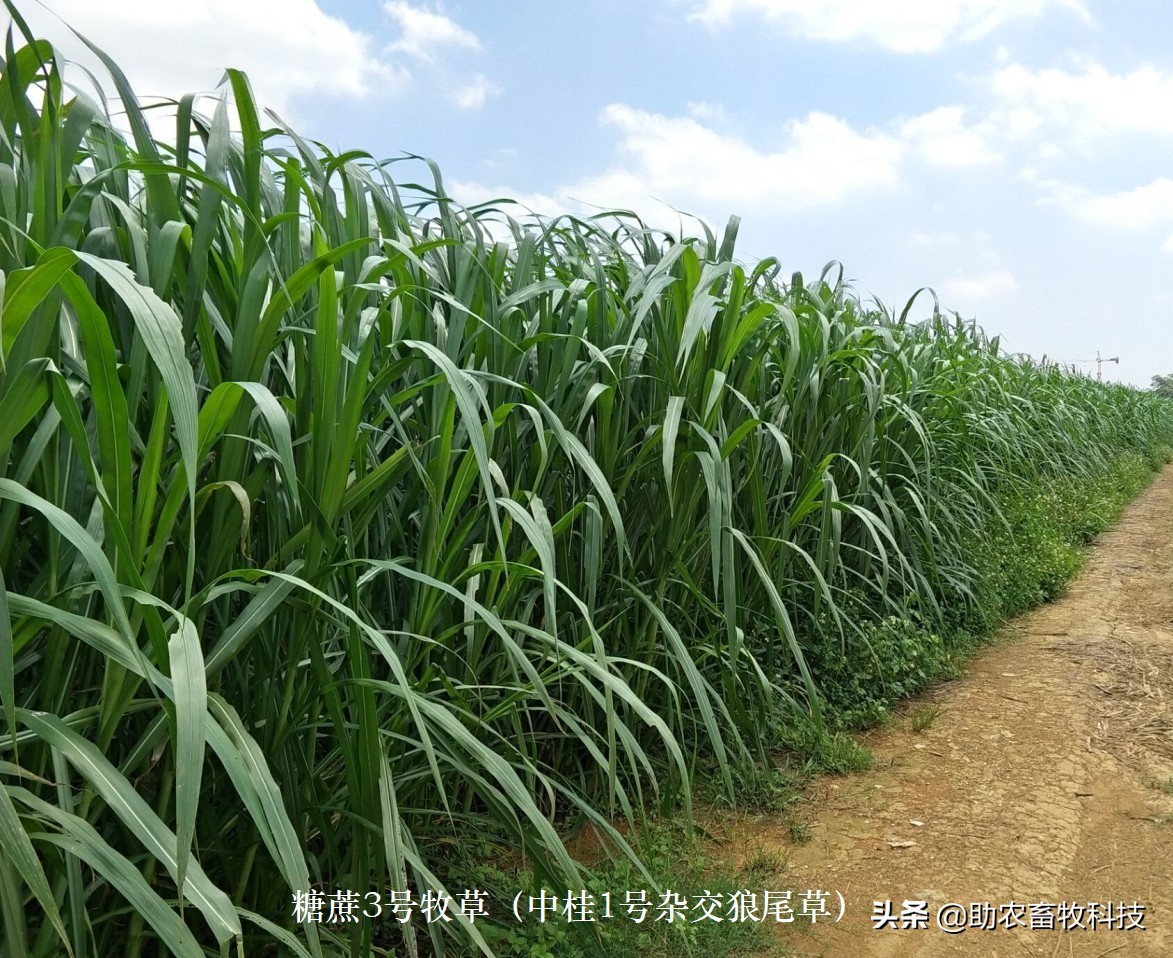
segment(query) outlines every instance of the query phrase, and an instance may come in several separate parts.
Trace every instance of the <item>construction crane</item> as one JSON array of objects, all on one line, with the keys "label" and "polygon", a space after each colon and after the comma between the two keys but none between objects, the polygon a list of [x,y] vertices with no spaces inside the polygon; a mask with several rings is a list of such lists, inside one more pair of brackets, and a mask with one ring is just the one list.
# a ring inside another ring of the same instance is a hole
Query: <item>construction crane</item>
[{"label": "construction crane", "polygon": [[1096,376],[1097,382],[1102,382],[1102,365],[1105,363],[1114,363],[1119,364],[1120,360],[1119,357],[1102,357],[1100,351],[1097,351],[1096,359],[1078,360],[1072,360],[1069,365],[1096,363]]},{"label": "construction crane", "polygon": [[1096,361],[1097,373],[1097,382],[1102,381],[1102,364],[1106,362],[1119,364],[1119,357],[1106,358],[1102,358],[1099,351],[1097,351]]}]

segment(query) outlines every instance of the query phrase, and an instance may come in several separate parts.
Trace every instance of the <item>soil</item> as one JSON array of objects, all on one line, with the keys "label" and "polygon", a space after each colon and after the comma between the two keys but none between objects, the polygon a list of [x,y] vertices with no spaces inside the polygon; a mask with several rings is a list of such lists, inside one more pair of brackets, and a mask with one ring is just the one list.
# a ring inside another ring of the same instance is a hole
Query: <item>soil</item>
[{"label": "soil", "polygon": [[[876,758],[871,772],[818,780],[798,808],[810,840],[795,844],[788,825],[762,817],[723,827],[738,863],[780,857],[798,911],[803,889],[829,890],[831,918],[775,926],[795,955],[829,958],[932,958],[952,956],[1104,958],[1109,955],[1173,958],[1173,465],[1128,508],[1117,526],[1092,546],[1083,570],[1061,598],[1010,624],[998,641],[970,663],[965,675],[904,706],[888,726],[862,738]],[[937,926],[938,909],[951,902],[974,910],[974,925],[952,935]],[[927,903],[927,928],[901,928],[906,901]],[[896,928],[875,928],[872,903],[891,900]],[[981,930],[983,904],[996,916],[1006,916],[995,930]],[[1039,920],[1055,915],[1054,928],[1030,928],[1032,903]],[[1139,918],[1146,930],[1121,930]],[[1097,920],[1089,920],[1089,903],[1098,903]]]}]

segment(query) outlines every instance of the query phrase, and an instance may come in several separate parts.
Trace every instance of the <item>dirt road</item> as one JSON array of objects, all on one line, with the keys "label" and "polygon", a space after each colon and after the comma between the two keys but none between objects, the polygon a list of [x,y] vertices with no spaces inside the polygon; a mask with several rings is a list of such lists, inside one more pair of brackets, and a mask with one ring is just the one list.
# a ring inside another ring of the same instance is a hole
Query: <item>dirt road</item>
[{"label": "dirt road", "polygon": [[[840,924],[797,922],[782,932],[797,955],[832,957],[1021,956],[1099,958],[1110,955],[1173,958],[1173,467],[1169,467],[1092,549],[1084,569],[1062,598],[1011,624],[1004,638],[972,662],[965,678],[942,685],[901,711],[894,723],[865,740],[876,756],[876,768],[866,774],[820,780],[804,805],[812,839],[796,846],[781,825],[748,821],[735,845],[750,852],[775,850],[787,859],[791,886],[841,892],[847,909]],[[892,901],[893,926],[877,930],[872,919],[875,901]],[[937,925],[938,910],[951,903],[962,906],[943,915],[966,929],[951,935]],[[1147,930],[1122,930],[1140,920]],[[917,928],[921,911],[928,916],[927,927]]]}]

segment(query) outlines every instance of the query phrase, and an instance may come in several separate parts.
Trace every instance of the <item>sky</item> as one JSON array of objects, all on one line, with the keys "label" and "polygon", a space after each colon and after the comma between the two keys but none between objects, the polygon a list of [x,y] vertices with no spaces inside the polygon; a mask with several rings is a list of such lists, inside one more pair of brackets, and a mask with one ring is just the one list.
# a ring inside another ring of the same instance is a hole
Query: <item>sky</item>
[{"label": "sky", "polygon": [[[975,320],[1008,351],[1063,362],[1094,375],[1096,352],[1120,362],[1103,365],[1103,378],[1147,387],[1153,375],[1173,373],[1173,8],[1164,0],[824,0],[447,0],[101,0],[17,0],[32,27],[81,64],[94,62],[50,10],[114,57],[141,96],[213,92],[229,66],[247,71],[258,99],[307,136],[337,151],[359,149],[381,160],[414,153],[437,161],[449,193],[466,202],[512,196],[539,214],[633,208],[653,225],[696,233],[696,216],[720,232],[733,214],[742,219],[736,257],[748,263],[770,255],[811,279],[836,260],[860,296],[898,310],[922,287],[934,289],[944,310]],[[395,176],[416,180],[423,168],[404,164]],[[927,296],[911,312],[919,319],[932,310]]]}]

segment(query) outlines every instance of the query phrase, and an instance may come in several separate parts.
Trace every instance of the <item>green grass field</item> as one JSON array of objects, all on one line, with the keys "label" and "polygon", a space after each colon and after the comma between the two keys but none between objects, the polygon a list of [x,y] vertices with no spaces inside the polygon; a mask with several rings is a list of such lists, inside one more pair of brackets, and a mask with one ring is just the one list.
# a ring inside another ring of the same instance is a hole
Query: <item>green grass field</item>
[{"label": "green grass field", "polygon": [[1015,357],[923,293],[898,314],[864,305],[831,269],[814,281],[735,255],[736,220],[720,236],[677,237],[648,228],[631,214],[515,220],[505,204],[466,209],[449,200],[435,165],[328,152],[259,110],[243,74],[228,72],[230,101],[180,100],[174,129],[158,139],[114,62],[103,84],[125,113],[64,87],[56,51],[17,32],[7,42],[0,87],[0,949],[11,958],[242,955],[503,954],[516,945],[502,901],[496,922],[294,924],[290,900],[299,889],[447,889],[455,898],[475,881],[506,882],[508,862],[538,886],[584,889],[590,882],[562,839],[585,822],[612,837],[630,880],[652,881],[616,826],[655,811],[688,822],[694,784],[736,799],[769,753],[784,746],[817,755],[841,731],[877,720],[1013,614],[1057,594],[1088,543],[1166,460],[1173,442],[1173,401]]}]

